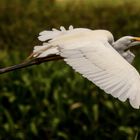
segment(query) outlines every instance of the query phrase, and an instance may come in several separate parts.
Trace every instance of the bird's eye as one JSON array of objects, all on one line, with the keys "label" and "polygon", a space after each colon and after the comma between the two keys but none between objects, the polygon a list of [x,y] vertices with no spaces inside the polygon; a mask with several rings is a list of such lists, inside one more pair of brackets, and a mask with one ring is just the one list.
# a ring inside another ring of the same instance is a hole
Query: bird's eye
[{"label": "bird's eye", "polygon": [[135,42],[135,39],[131,39],[131,42]]}]

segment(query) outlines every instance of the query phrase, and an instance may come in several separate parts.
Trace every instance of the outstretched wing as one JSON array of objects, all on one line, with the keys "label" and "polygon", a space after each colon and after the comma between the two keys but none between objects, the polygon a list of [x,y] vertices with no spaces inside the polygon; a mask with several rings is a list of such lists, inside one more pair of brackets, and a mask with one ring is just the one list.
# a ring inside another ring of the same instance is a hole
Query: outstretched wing
[{"label": "outstretched wing", "polygon": [[[139,74],[133,66],[132,66],[113,49],[108,42],[104,43],[103,43],[99,41],[94,41],[85,45],[79,44],[79,48],[77,45],[75,49],[70,45],[70,44],[66,46],[61,45],[59,49],[60,49],[60,55],[65,58],[66,63],[70,65],[74,69],[88,79],[94,83],[106,92],[117,98],[118,98],[122,101],[124,101],[129,98],[130,103],[133,107],[138,109],[140,105],[140,78]],[[74,44],[71,45],[73,46]]]}]

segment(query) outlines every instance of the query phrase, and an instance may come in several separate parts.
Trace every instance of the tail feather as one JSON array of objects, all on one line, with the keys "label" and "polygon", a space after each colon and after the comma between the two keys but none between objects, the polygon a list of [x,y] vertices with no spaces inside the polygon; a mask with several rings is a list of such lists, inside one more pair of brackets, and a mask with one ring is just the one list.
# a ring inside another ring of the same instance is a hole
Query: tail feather
[{"label": "tail feather", "polygon": [[43,53],[39,53],[41,54],[37,56],[37,58],[41,58],[54,54],[58,55],[59,53],[58,49],[55,47],[56,48],[51,48],[47,50],[42,52]]},{"label": "tail feather", "polygon": [[57,47],[53,46],[48,43],[45,43],[41,46],[35,46],[33,51],[33,55],[32,53],[33,57],[39,57],[37,58],[44,57],[45,57],[52,54],[57,54],[58,52]]},{"label": "tail feather", "polygon": [[41,46],[35,46],[32,54],[32,57],[40,58],[48,56],[54,54],[58,55],[59,53],[59,52],[56,46],[53,46],[48,43],[43,43],[43,45]]}]

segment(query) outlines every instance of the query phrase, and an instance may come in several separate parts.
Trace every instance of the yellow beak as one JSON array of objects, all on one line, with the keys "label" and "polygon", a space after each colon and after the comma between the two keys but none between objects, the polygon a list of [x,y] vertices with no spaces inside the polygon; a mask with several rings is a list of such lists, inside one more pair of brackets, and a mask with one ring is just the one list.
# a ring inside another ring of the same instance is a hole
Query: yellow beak
[{"label": "yellow beak", "polygon": [[134,37],[133,40],[135,41],[139,41],[140,43],[140,37]]}]

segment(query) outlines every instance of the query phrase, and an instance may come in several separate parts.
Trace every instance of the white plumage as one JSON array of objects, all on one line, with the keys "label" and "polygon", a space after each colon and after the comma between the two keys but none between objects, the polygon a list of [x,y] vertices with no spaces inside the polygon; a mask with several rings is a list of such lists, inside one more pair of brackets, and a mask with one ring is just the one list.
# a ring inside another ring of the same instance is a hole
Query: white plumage
[{"label": "white plumage", "polygon": [[[64,27],[60,27],[60,31],[55,29],[51,31],[44,31],[39,34],[39,40],[44,41],[48,41],[41,46],[35,46],[33,53],[34,57],[45,57],[51,54],[58,54],[63,57],[67,64],[68,64],[76,71],[80,73],[85,77],[91,81],[102,89],[107,93],[117,98],[122,101],[126,101],[126,99],[129,99],[130,103],[133,107],[138,109],[140,105],[140,78],[139,74],[134,67],[130,64],[134,59],[134,55],[132,54],[133,58],[131,58],[131,62],[130,61],[131,56],[127,57],[128,53],[125,48],[129,46],[133,46],[131,39],[135,40],[135,45],[137,41],[138,43],[138,38],[132,37],[124,37],[124,43],[122,40],[114,43],[113,35],[109,31],[103,30],[93,30],[82,28],[78,28],[74,29],[71,25],[67,31]],[[123,42],[123,46],[120,49],[119,45],[122,45],[121,42]],[[128,54],[131,54],[130,50]]]}]

